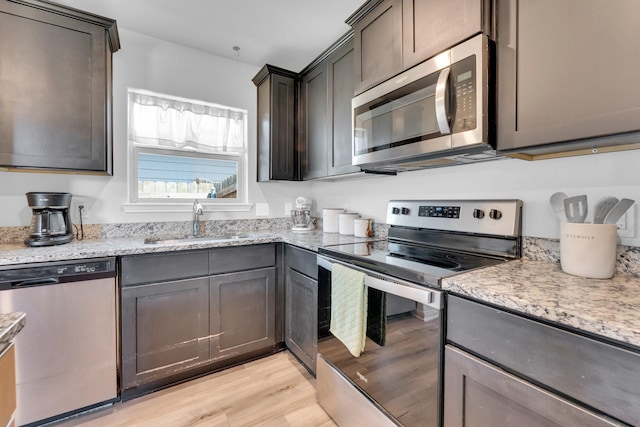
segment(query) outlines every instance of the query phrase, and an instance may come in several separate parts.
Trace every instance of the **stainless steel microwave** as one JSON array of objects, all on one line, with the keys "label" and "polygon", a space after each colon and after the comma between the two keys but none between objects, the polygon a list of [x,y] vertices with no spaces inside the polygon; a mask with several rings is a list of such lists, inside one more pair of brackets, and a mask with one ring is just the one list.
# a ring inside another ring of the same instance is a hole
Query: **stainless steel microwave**
[{"label": "stainless steel microwave", "polygon": [[352,163],[364,170],[377,171],[399,171],[495,159],[494,120],[493,86],[490,81],[493,77],[490,51],[492,42],[486,36],[481,34],[460,44],[353,98],[352,103],[353,134],[352,143]]}]

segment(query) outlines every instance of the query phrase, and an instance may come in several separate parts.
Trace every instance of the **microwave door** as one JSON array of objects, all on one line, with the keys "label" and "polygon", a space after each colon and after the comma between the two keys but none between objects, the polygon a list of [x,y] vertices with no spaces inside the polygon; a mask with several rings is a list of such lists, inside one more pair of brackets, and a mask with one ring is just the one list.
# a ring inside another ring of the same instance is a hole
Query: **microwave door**
[{"label": "microwave door", "polygon": [[[446,98],[448,94],[447,85],[448,69],[444,69],[415,81],[379,98],[354,108],[354,124],[353,147],[354,164],[360,165],[400,160],[424,153],[439,151],[451,148],[450,127],[441,123],[441,115],[445,115],[444,122],[448,123]],[[438,100],[440,90],[445,92],[440,95],[443,99]],[[441,90],[439,86],[446,86]]]}]

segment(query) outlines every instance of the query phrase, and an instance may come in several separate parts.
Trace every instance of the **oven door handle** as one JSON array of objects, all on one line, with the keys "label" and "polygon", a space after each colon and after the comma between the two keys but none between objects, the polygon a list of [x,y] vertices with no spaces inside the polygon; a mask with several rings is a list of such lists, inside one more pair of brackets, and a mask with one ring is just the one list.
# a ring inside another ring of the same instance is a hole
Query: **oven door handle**
[{"label": "oven door handle", "polygon": [[317,261],[317,266],[332,272],[332,265],[336,263],[361,272],[365,273],[365,285],[372,288],[397,296],[417,302],[436,309],[442,309],[442,301],[441,292],[418,286],[408,282],[404,283],[398,280],[391,278],[387,279],[368,275],[367,272],[344,263],[331,260],[318,256]]}]

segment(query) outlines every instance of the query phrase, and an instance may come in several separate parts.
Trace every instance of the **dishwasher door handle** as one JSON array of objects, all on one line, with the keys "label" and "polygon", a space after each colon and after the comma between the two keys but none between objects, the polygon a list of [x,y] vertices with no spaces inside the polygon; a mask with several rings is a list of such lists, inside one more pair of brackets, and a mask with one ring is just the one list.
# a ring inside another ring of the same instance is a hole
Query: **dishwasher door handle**
[{"label": "dishwasher door handle", "polygon": [[15,289],[20,288],[36,286],[51,285],[60,283],[59,278],[38,278],[34,279],[30,279],[12,283],[11,288]]}]

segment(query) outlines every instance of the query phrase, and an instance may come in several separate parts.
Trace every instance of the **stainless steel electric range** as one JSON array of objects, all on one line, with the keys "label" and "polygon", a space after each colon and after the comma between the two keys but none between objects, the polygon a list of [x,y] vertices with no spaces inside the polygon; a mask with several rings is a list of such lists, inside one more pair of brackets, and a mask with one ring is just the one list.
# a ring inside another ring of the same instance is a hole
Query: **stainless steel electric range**
[{"label": "stainless steel electric range", "polygon": [[[442,352],[444,336],[442,332],[444,299],[440,289],[442,278],[520,258],[522,245],[521,232],[522,202],[518,200],[397,200],[389,202],[387,210],[388,240],[338,245],[319,249],[318,259],[318,331],[317,400],[339,425],[434,427],[440,425],[442,417]],[[344,272],[346,267],[364,281],[362,334],[364,349],[356,356],[339,336],[334,318],[343,317],[344,291],[351,284],[344,283]],[[341,266],[339,276],[331,275],[337,265]]]}]

